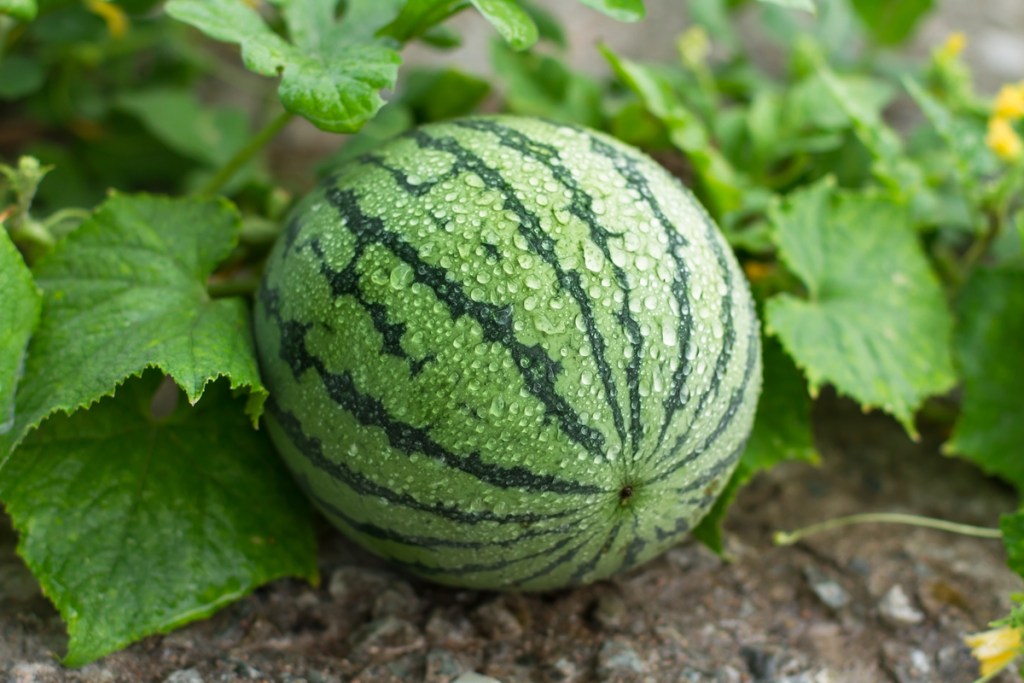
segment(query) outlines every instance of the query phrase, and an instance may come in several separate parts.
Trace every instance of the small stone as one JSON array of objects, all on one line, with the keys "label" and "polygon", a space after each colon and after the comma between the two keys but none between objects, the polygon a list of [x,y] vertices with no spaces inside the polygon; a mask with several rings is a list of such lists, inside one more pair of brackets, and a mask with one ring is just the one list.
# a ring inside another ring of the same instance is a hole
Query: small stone
[{"label": "small stone", "polygon": [[81,677],[81,683],[115,683],[116,677],[113,671],[99,664],[93,663],[84,666],[78,670]]},{"label": "small stone", "polygon": [[458,676],[463,673],[465,668],[455,655],[447,650],[440,648],[432,648],[426,654],[426,669],[423,683],[449,683]]},{"label": "small stone", "polygon": [[431,614],[424,629],[426,635],[432,645],[445,647],[458,650],[473,646],[479,637],[472,623],[462,614],[456,614],[454,620],[449,619],[443,610],[435,609]]},{"label": "small stone", "polygon": [[10,670],[11,683],[59,683],[63,678],[55,665],[47,663],[35,663],[24,662],[13,665]]},{"label": "small stone", "polygon": [[473,614],[473,620],[480,631],[490,639],[496,641],[517,639],[523,634],[523,628],[518,619],[507,607],[502,600],[498,599],[484,604],[475,610]]},{"label": "small stone", "polygon": [[204,679],[195,668],[190,668],[172,672],[168,677],[164,679],[164,683],[204,683]]},{"label": "small stone", "polygon": [[547,674],[546,679],[552,683],[574,683],[582,679],[582,673],[576,663],[566,657],[562,657],[553,663],[547,670]]},{"label": "small stone", "polygon": [[925,615],[913,605],[901,585],[896,584],[889,589],[879,602],[879,611],[884,621],[895,627],[919,624],[925,619]]},{"label": "small stone", "polygon": [[425,646],[424,639],[417,627],[408,621],[394,617],[384,617],[369,622],[357,629],[347,639],[352,647],[353,658],[370,658],[378,661],[391,658],[415,650]]},{"label": "small stone", "polygon": [[815,566],[809,565],[804,568],[804,574],[813,592],[823,603],[831,609],[837,611],[849,604],[850,600],[849,596],[839,583]]},{"label": "small stone", "polygon": [[934,680],[932,659],[923,650],[908,648],[895,642],[887,642],[882,645],[883,663],[898,683],[929,683]]},{"label": "small stone", "polygon": [[328,584],[328,591],[333,599],[348,606],[354,603],[371,601],[376,596],[383,592],[390,582],[388,577],[368,569],[350,566],[343,566],[333,571]]},{"label": "small stone", "polygon": [[451,683],[502,683],[497,679],[471,671],[462,674]]},{"label": "small stone", "polygon": [[622,638],[614,638],[605,641],[599,650],[597,666],[599,677],[606,679],[614,677],[619,678],[626,674],[642,674],[646,672],[647,666],[630,642]]},{"label": "small stone", "polygon": [[421,608],[419,599],[411,585],[403,581],[396,581],[378,595],[373,602],[372,614],[374,618],[389,616],[411,619],[417,615]]}]

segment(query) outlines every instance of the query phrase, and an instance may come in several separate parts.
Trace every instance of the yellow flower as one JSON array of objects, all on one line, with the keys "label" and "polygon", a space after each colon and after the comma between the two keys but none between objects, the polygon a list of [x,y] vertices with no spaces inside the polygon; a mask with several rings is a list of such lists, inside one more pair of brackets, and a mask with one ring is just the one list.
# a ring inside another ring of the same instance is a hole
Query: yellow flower
[{"label": "yellow flower", "polygon": [[998,94],[993,107],[993,116],[1014,120],[1024,117],[1024,83],[1014,85],[1004,85]]},{"label": "yellow flower", "polygon": [[945,42],[938,52],[939,57],[947,60],[955,58],[961,54],[967,43],[967,38],[963,32],[953,32],[947,38]]},{"label": "yellow flower", "polygon": [[996,116],[989,120],[987,136],[985,140],[986,144],[997,156],[1005,161],[1012,162],[1018,160],[1021,156],[1024,145],[1008,119]]},{"label": "yellow flower", "polygon": [[129,26],[129,20],[123,9],[116,4],[105,0],[86,0],[86,5],[89,10],[100,17],[106,23],[108,31],[112,38],[118,39],[122,37],[127,33]]},{"label": "yellow flower", "polygon": [[983,678],[995,673],[1008,665],[1021,653],[1022,643],[1021,629],[1008,626],[998,628],[970,635],[964,637],[964,641],[971,649],[974,656],[980,663],[980,673]]}]

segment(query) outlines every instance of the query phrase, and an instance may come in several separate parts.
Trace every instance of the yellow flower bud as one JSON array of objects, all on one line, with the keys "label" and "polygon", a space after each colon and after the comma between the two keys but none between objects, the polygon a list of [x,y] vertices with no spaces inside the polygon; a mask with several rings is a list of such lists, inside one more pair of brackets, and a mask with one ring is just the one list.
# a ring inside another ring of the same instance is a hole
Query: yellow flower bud
[{"label": "yellow flower bud", "polygon": [[996,116],[989,120],[987,136],[985,140],[986,144],[997,156],[1005,161],[1011,162],[1015,161],[1021,157],[1023,144],[1021,139],[1008,119]]},{"label": "yellow flower bud", "polygon": [[966,46],[967,42],[966,35],[962,32],[953,32],[947,38],[945,42],[938,52],[940,58],[948,60],[958,57]]}]

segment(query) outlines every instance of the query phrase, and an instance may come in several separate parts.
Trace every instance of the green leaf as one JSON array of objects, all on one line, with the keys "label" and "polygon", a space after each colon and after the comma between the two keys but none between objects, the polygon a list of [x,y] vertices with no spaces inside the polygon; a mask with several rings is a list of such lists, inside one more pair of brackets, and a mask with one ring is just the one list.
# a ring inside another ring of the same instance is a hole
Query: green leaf
[{"label": "green leaf", "polygon": [[[273,32],[256,12],[237,0],[171,0],[165,8],[172,17],[194,26],[216,40],[241,44],[243,61],[250,70],[266,76],[280,76],[279,95],[286,109],[304,117],[323,130],[342,133],[355,132],[384,105],[379,90],[394,87],[400,57],[389,41],[348,29],[345,21],[336,22],[325,0],[289,3],[285,13],[297,44],[289,43]],[[358,17],[353,22],[361,26],[366,20]]]},{"label": "green leaf", "polygon": [[532,46],[538,40],[538,30],[536,25],[528,12],[517,4],[514,0],[472,0],[472,3],[510,46],[517,51],[524,50]]},{"label": "green leaf", "polygon": [[851,0],[854,10],[867,27],[873,39],[882,45],[897,45],[909,37],[918,23],[934,6],[934,0]]},{"label": "green leaf", "polygon": [[491,86],[487,81],[453,68],[444,69],[420,69],[407,72],[404,81],[404,89],[398,100],[413,112],[418,123],[433,122],[470,114],[490,94]]},{"label": "green leaf", "polygon": [[1003,515],[1000,521],[1000,526],[1008,557],[1008,566],[1014,571],[1024,578],[1024,509],[1015,513]]},{"label": "green leaf", "polygon": [[786,265],[807,287],[806,299],[784,292],[767,301],[767,326],[804,370],[813,392],[827,382],[868,408],[879,407],[896,417],[911,435],[916,435],[912,414],[926,397],[949,390],[956,381],[951,358],[952,321],[942,290],[915,237],[906,207],[886,198],[869,194],[836,193],[827,181],[792,194],[770,213],[776,230],[779,253]]},{"label": "green leaf", "polygon": [[183,155],[211,166],[218,167],[228,162],[248,139],[248,119],[241,109],[220,108],[216,109],[202,107],[193,93],[174,88],[156,88],[130,91],[120,94],[115,101],[119,108],[135,116],[162,142]]},{"label": "green leaf", "polygon": [[812,14],[816,12],[816,6],[813,0],[758,0],[761,2],[776,5],[790,9],[795,9],[808,11]]},{"label": "green leaf", "polygon": [[802,374],[776,340],[765,338],[763,344],[764,382],[752,432],[738,467],[704,520],[693,530],[694,536],[717,553],[724,551],[721,526],[736,494],[754,475],[785,461],[799,461],[816,463],[820,460],[814,444],[811,422],[811,403]]},{"label": "green leaf", "polygon": [[701,185],[701,194],[713,215],[720,221],[726,213],[741,207],[744,188],[748,183],[712,143],[711,135],[703,121],[679,99],[670,81],[655,69],[618,56],[608,46],[600,45],[600,49],[618,78],[640,98],[649,112],[666,126],[672,144],[687,155],[698,175]]},{"label": "green leaf", "polygon": [[513,113],[548,118],[559,121],[598,127],[602,124],[601,96],[601,87],[589,76],[571,71],[562,61],[554,57],[533,52],[516,52],[503,42],[493,40],[491,50],[492,68],[504,82],[504,92],[507,109]]},{"label": "green leaf", "polygon": [[39,61],[22,55],[13,54],[4,56],[0,64],[0,100],[14,100],[31,94],[39,90],[45,82],[45,70]]},{"label": "green leaf", "polygon": [[962,411],[947,449],[975,463],[988,473],[1003,478],[1024,493],[1024,459],[1020,452],[1024,439],[1024,391],[1024,360],[1019,352],[1021,341],[1024,337],[1024,271],[1018,266],[1004,266],[997,268],[978,268],[960,294],[957,307],[959,320],[955,337],[955,352],[964,383]]},{"label": "green leaf", "polygon": [[643,19],[645,15],[645,9],[643,0],[580,0],[581,3],[589,7],[597,10],[617,20],[627,22],[635,22]]},{"label": "green leaf", "polygon": [[21,256],[0,222],[0,292],[4,292],[0,300],[0,320],[4,321],[0,329],[0,435],[12,429],[14,424],[14,403],[15,391],[21,375],[29,340],[38,323],[41,306],[41,296]]},{"label": "green leaf", "polygon": [[[66,621],[71,639],[65,663],[72,666],[86,663],[150,634],[164,632],[209,615],[266,582],[289,575],[316,580],[315,547],[309,509],[265,437],[254,431],[245,419],[240,399],[232,399],[226,382],[215,383],[195,408],[183,402],[167,417],[153,416],[154,393],[162,377],[151,371],[141,379],[133,379],[87,411],[53,417],[25,440],[9,461],[0,480],[0,496],[21,535],[18,550]],[[172,402],[178,390],[169,384]]]},{"label": "green leaf", "polygon": [[924,172],[906,155],[902,139],[896,131],[886,124],[876,103],[862,97],[850,84],[852,82],[835,74],[822,60],[816,66],[818,75],[837,103],[850,119],[857,137],[870,152],[873,158],[872,173],[889,189],[898,196],[913,202],[924,184]]},{"label": "green leaf", "polygon": [[453,14],[468,6],[468,0],[408,0],[397,15],[391,22],[379,29],[378,35],[389,37],[394,39],[401,43],[405,43],[414,38],[420,37]]},{"label": "green leaf", "polygon": [[146,196],[114,196],[98,208],[95,214],[64,240],[35,268],[36,281],[45,294],[42,320],[29,348],[24,377],[18,391],[14,430],[0,440],[0,454],[6,454],[27,432],[57,410],[71,412],[113,392],[118,384],[150,367],[159,367],[174,378],[194,404],[208,383],[221,376],[229,377],[232,387],[250,389],[250,413],[256,419],[267,393],[260,383],[251,332],[248,302],[240,298],[212,300],[206,292],[206,278],[235,246],[240,228],[238,213],[224,200],[176,200]]},{"label": "green leaf", "polygon": [[35,18],[38,10],[36,0],[0,0],[0,14],[6,14],[23,21],[30,21]]}]

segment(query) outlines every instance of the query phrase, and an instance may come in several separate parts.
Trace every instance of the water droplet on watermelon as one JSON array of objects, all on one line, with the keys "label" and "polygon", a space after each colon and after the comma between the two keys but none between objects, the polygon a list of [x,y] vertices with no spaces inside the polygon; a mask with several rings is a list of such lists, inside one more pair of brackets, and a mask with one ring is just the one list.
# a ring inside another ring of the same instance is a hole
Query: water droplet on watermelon
[{"label": "water droplet on watermelon", "polygon": [[500,417],[505,413],[506,405],[503,397],[499,395],[493,398],[490,404],[489,411],[492,416],[496,417]]},{"label": "water droplet on watermelon", "polygon": [[397,290],[405,289],[414,279],[414,272],[411,266],[403,262],[392,268],[390,275],[390,282],[392,287]]},{"label": "water droplet on watermelon", "polygon": [[592,272],[600,272],[604,266],[604,258],[599,247],[592,242],[585,242],[583,248],[583,255],[585,267]]},{"label": "water droplet on watermelon", "polygon": [[675,326],[669,321],[664,321],[662,328],[662,342],[667,346],[671,347],[675,346],[678,342]]}]

